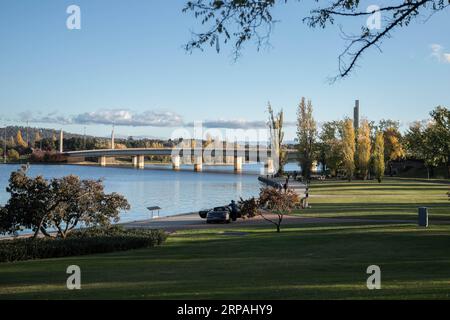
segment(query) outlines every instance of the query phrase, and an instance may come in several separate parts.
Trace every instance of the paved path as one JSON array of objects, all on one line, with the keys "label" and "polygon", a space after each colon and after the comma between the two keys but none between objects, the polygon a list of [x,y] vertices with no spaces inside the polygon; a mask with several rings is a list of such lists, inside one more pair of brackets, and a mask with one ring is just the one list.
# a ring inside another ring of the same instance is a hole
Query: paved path
[{"label": "paved path", "polygon": [[[122,225],[127,228],[137,228],[162,229],[171,232],[179,230],[195,229],[234,228],[253,226],[269,225],[271,222],[265,221],[260,215],[251,219],[239,219],[236,221],[229,224],[207,224],[205,219],[201,219],[197,212],[188,214],[166,217],[157,218],[153,219],[123,223]],[[335,218],[314,218],[289,215],[285,215],[283,221],[282,225],[325,223],[353,223],[357,222],[378,223],[415,223],[415,221],[409,220],[388,220]],[[266,214],[265,217],[272,219],[277,219],[277,216],[272,214]]]}]

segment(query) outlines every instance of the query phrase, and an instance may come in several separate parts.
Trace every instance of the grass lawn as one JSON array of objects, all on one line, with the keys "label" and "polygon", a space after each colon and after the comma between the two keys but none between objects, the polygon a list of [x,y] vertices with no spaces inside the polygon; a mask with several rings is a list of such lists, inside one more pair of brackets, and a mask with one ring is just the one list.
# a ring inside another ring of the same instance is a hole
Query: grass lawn
[{"label": "grass lawn", "polygon": [[[398,216],[415,219],[416,207],[424,204],[431,207],[432,222],[429,228],[418,228],[414,223],[404,224],[337,223],[293,225],[286,226],[279,235],[272,226],[244,226],[239,229],[218,229],[176,232],[162,247],[98,255],[0,264],[0,299],[34,298],[55,299],[129,298],[134,299],[327,299],[450,299],[450,224],[442,221],[450,217],[449,201],[444,197],[448,186],[423,182],[390,180],[380,185],[374,182],[336,183],[315,184],[311,193],[325,196],[311,199],[314,208],[299,213],[316,216],[347,216],[392,218]],[[82,290],[70,291],[65,288],[67,265],[80,265],[82,274]],[[368,290],[366,286],[366,268],[374,264],[381,267],[382,290]]]},{"label": "grass lawn", "polygon": [[[235,298],[262,299],[273,298],[332,299],[367,298],[373,299],[394,298],[450,298],[450,225],[438,225],[422,230],[413,225],[347,225],[313,225],[285,228],[281,234],[276,234],[271,227],[242,230],[245,234],[223,234],[221,230],[180,232],[170,237],[163,247],[100,255],[0,264],[0,299],[21,298],[42,298],[46,299],[67,298],[105,298],[160,299]],[[80,265],[82,272],[82,290],[70,291],[65,288],[66,267],[73,264]],[[380,265],[382,273],[382,290],[367,290],[366,285],[366,268],[373,264]]]},{"label": "grass lawn", "polygon": [[297,211],[296,214],[309,217],[335,217],[393,220],[417,220],[418,207],[424,206],[429,208],[429,218],[431,222],[442,220],[450,221],[450,202],[446,194],[450,189],[450,180],[446,183],[432,182],[422,179],[385,179],[381,184],[376,181],[335,181],[313,182],[310,193],[313,197],[309,198],[312,209]]}]

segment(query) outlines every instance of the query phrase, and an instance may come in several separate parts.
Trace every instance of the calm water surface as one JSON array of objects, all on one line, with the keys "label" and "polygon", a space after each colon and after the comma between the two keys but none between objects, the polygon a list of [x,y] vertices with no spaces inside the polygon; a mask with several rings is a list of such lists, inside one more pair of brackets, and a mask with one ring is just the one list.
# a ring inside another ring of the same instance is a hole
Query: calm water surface
[{"label": "calm water surface", "polygon": [[[245,164],[243,174],[232,174],[233,166],[218,166],[204,167],[205,173],[195,173],[188,167],[181,171],[173,171],[165,166],[152,166],[155,170],[148,169],[140,170],[125,168],[94,167],[65,165],[30,165],[29,175],[34,176],[41,175],[47,178],[60,177],[71,174],[75,174],[85,179],[103,179],[107,192],[117,192],[124,195],[131,204],[131,210],[121,215],[121,222],[151,218],[150,214],[146,208],[150,206],[158,206],[162,208],[160,215],[165,216],[196,211],[206,208],[228,204],[232,199],[247,198],[258,194],[260,186],[257,177],[261,166],[255,164]],[[10,173],[18,169],[19,165],[2,165],[0,167],[0,204],[5,204],[9,197],[5,189],[8,183]],[[296,167],[290,165],[289,171]]]}]

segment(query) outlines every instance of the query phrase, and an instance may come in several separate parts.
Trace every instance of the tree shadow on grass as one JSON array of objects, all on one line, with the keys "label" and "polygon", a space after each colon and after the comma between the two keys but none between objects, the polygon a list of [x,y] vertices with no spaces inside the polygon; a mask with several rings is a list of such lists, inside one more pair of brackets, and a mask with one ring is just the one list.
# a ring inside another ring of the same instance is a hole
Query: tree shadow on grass
[{"label": "tree shadow on grass", "polygon": [[[320,229],[290,230],[289,226],[280,233],[257,232],[243,238],[221,238],[199,239],[180,244],[124,252],[82,257],[82,261],[77,257],[52,260],[53,268],[36,270],[41,262],[20,263],[21,271],[9,272],[7,277],[0,275],[1,286],[14,285],[26,285],[43,286],[41,291],[27,292],[26,286],[18,295],[0,293],[0,298],[49,298],[53,299],[132,298],[170,299],[203,298],[219,299],[230,298],[240,299],[247,298],[356,298],[372,294],[365,290],[366,269],[369,264],[379,264],[383,271],[383,286],[392,280],[398,286],[383,293],[388,296],[412,296],[423,297],[433,294],[444,295],[444,289],[441,285],[431,289],[429,282],[450,278],[450,269],[442,267],[448,264],[447,249],[450,243],[450,234],[442,232],[416,232],[400,226],[356,226],[347,225],[340,228],[333,226],[324,226]],[[79,292],[69,292],[65,287],[65,265],[78,263],[82,266],[82,285],[88,285]],[[405,290],[399,280],[414,283]],[[51,287],[45,288],[49,283],[59,288]]]}]

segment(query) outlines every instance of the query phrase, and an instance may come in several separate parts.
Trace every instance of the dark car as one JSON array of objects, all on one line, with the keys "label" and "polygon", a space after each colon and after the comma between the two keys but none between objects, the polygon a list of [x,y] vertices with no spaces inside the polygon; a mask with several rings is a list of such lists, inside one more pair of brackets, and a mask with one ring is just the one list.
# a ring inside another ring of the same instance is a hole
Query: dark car
[{"label": "dark car", "polygon": [[201,210],[199,211],[199,215],[202,219],[206,219],[207,215],[208,212],[212,210],[213,209],[203,209],[205,210]]},{"label": "dark car", "polygon": [[223,207],[217,207],[207,213],[206,220],[207,223],[230,223],[230,208],[226,206],[221,206]]}]

